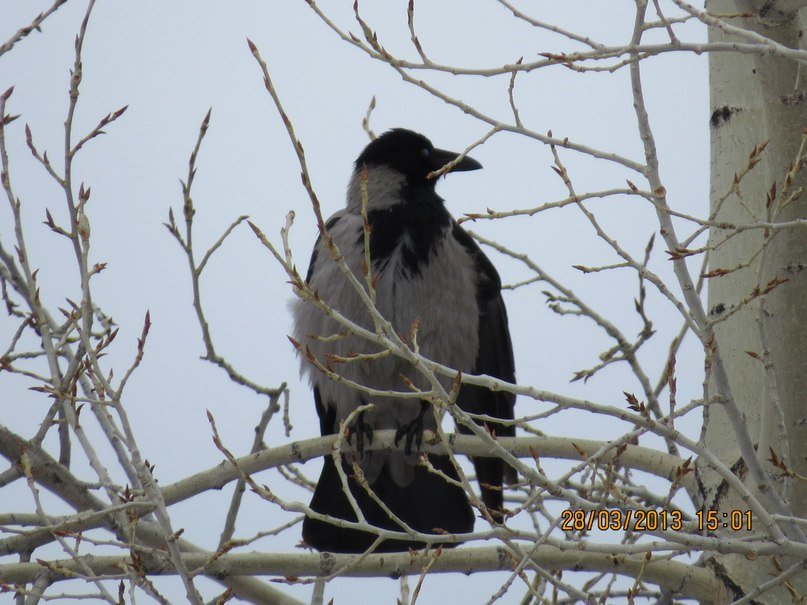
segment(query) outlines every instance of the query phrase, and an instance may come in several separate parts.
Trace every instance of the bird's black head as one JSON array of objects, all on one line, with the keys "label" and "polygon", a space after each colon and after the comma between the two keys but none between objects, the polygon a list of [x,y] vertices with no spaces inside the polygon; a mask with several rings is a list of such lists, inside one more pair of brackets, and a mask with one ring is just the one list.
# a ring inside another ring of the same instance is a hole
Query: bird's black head
[{"label": "bird's black head", "polygon": [[[368,144],[356,161],[355,166],[356,171],[360,171],[364,165],[389,167],[404,174],[410,183],[423,183],[430,182],[433,187],[435,179],[427,180],[427,175],[457,158],[459,153],[438,149],[424,136],[413,131],[401,128],[397,128],[386,132]],[[481,163],[467,156],[451,170],[454,171],[468,171],[482,168]]]}]

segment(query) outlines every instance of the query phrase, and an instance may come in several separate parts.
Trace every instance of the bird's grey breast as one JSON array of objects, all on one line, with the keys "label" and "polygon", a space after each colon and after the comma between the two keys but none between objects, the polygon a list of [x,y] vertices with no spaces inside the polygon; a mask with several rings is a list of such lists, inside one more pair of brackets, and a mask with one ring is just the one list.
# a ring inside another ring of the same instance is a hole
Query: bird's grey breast
[{"label": "bird's grey breast", "polygon": [[425,252],[412,249],[418,246],[412,233],[404,232],[389,258],[375,263],[382,267],[376,281],[378,308],[399,334],[407,336],[411,333],[415,334],[421,353],[429,359],[462,371],[471,371],[477,351],[478,308],[476,297],[476,276],[473,260],[467,252],[452,236],[450,224],[439,233],[427,252],[429,258],[421,259],[416,271],[412,270],[411,256]]},{"label": "bird's grey breast", "polygon": [[[478,311],[476,294],[477,278],[473,260],[464,247],[456,241],[449,223],[437,235],[430,248],[427,261],[421,263],[417,272],[411,272],[407,259],[412,253],[416,234],[401,233],[386,258],[372,260],[377,310],[390,322],[397,333],[407,339],[413,327],[417,325],[416,337],[422,354],[428,358],[466,373],[473,368],[478,346]],[[326,340],[321,339],[344,332],[344,328],[309,302],[297,301],[294,306],[295,338],[324,363],[334,356],[345,357],[379,352],[380,346],[356,335]],[[325,303],[352,321],[368,329],[373,327],[371,316],[362,298],[331,257],[326,244],[320,240],[315,251],[309,284]],[[375,388],[387,390],[406,390],[399,374],[404,374],[424,388],[428,388],[426,381],[414,372],[412,366],[391,355],[380,359],[340,364],[334,369],[347,378]],[[363,219],[353,212],[342,211],[331,222],[329,233],[348,266],[363,288],[367,289],[362,269],[364,258]],[[302,360],[302,369],[323,391],[323,399],[342,400],[338,392],[348,388],[331,381]],[[375,234],[371,229],[371,241]]]}]

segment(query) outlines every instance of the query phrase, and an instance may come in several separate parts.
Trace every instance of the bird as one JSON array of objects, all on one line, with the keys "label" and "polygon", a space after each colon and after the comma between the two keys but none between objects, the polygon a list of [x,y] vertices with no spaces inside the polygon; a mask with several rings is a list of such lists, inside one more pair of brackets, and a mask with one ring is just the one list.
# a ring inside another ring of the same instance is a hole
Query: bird
[{"label": "bird", "polygon": [[[423,134],[397,127],[373,139],[356,158],[347,190],[347,204],[325,221],[325,230],[360,283],[365,284],[365,234],[364,209],[369,227],[369,252],[376,307],[399,335],[412,335],[414,326],[421,355],[466,374],[484,374],[515,383],[513,351],[499,273],[468,232],[457,223],[435,190],[437,181],[429,174],[459,159],[449,172],[478,171],[482,164],[468,156],[436,148]],[[355,418],[346,429],[356,452],[341,459],[351,493],[367,523],[389,531],[404,531],[393,515],[414,530],[426,534],[461,534],[473,531],[475,515],[449,456],[428,454],[429,464],[451,481],[421,465],[419,448],[424,430],[435,430],[438,422],[430,402],[410,397],[374,396],[333,379],[310,363],[312,358],[344,378],[379,392],[411,391],[411,385],[428,391],[431,387],[410,362],[385,352],[381,346],[348,331],[309,300],[301,297],[293,303],[293,338],[300,352],[301,372],[311,383],[322,436],[336,434],[352,412]],[[373,330],[373,320],[359,294],[335,262],[321,233],[314,247],[306,277],[307,286],[322,302],[362,327]],[[362,553],[377,541],[377,534],[307,516],[302,525],[303,544],[323,552]],[[327,455],[309,507],[317,513],[352,522],[358,520],[332,456]],[[478,457],[473,460],[485,507],[494,523],[504,519],[502,484],[515,481],[515,470],[497,457]],[[507,421],[514,418],[515,394],[462,383],[456,401],[461,410]],[[375,430],[395,429],[395,444],[404,443],[403,451],[366,451]],[[375,552],[392,552],[423,548],[425,541],[387,538],[375,546]],[[514,423],[478,422],[496,436],[514,436]],[[453,379],[441,376],[441,384],[450,392]],[[371,488],[384,507],[369,495],[362,482]],[[368,404],[374,407],[355,415],[356,408]],[[461,433],[471,433],[470,428],[459,425]]]}]

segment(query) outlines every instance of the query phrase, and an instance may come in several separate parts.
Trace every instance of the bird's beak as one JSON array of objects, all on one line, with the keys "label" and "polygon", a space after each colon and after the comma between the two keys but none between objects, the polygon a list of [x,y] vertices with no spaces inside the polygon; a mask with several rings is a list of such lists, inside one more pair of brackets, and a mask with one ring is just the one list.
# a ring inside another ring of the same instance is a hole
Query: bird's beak
[{"label": "bird's beak", "polygon": [[[433,149],[430,158],[432,161],[433,170],[438,170],[450,162],[459,157],[460,153],[439,149]],[[459,163],[452,167],[450,171],[454,172],[459,171],[468,171],[481,169],[482,165],[477,161],[469,156],[465,156]]]}]

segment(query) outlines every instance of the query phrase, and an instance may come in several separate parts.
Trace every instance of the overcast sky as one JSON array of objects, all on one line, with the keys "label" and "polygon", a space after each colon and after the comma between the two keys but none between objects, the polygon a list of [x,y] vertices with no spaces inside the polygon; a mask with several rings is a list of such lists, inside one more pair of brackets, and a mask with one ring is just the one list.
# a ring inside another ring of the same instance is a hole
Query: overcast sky
[{"label": "overcast sky", "polygon": [[[147,309],[153,323],[144,361],[128,387],[125,402],[142,450],[163,485],[219,463],[222,457],[212,444],[205,409],[214,413],[224,442],[237,454],[247,453],[264,401],[229,381],[222,371],[198,358],[203,352],[185,257],[163,225],[171,206],[181,218],[181,185],[202,118],[212,106],[211,126],[199,157],[194,193],[198,252],[214,241],[234,218],[245,213],[275,241],[290,209],[298,216],[291,237],[299,269],[305,270],[316,229],[293,150],[245,40],[249,36],[261,51],[307,155],[313,182],[327,216],[342,207],[352,163],[368,140],[360,122],[373,95],[378,103],[370,123],[377,133],[399,125],[425,133],[437,147],[461,150],[485,133],[485,126],[406,82],[393,71],[337,38],[303,2],[99,2],[92,16],[85,44],[84,75],[74,131],[83,135],[105,114],[128,104],[128,112],[78,156],[75,179],[93,187],[88,213],[92,226],[91,262],[109,263],[95,282],[94,299],[121,327],[106,363],[120,376],[131,361]],[[25,148],[23,126],[29,124],[37,145],[56,160],[61,149],[73,44],[87,2],[72,0],[0,60],[0,89],[16,86],[7,110],[23,117],[7,128],[13,185],[21,200],[32,265],[39,268],[43,299],[53,310],[81,297],[69,243],[42,226],[47,207],[58,223],[67,224],[67,209],[58,189]],[[212,259],[202,281],[204,304],[218,350],[248,378],[270,387],[289,382],[293,439],[313,438],[319,430],[308,387],[298,381],[299,366],[289,342],[291,293],[282,270],[243,224]],[[518,77],[515,96],[527,127],[643,161],[627,72],[582,74],[557,66]],[[539,284],[506,293],[520,384],[614,404],[639,387],[630,375],[616,368],[588,382],[569,383],[575,371],[591,367],[610,342],[586,320],[549,312]],[[708,108],[706,57],[668,55],[645,62],[645,86],[665,184],[674,208],[700,214],[708,207]],[[578,210],[568,208],[531,217],[472,224],[471,228],[531,257],[634,337],[641,327],[632,302],[638,292],[636,275],[624,270],[582,276],[572,265],[598,266],[619,262]],[[491,67],[548,52],[571,52],[580,46],[514,19],[498,2],[418,2],[415,22],[421,42],[434,61],[466,67]],[[530,207],[566,197],[566,187],[552,170],[548,147],[503,133],[472,153],[486,169],[443,179],[437,188],[454,214]],[[611,45],[628,43],[634,17],[634,2],[527,2],[535,16]],[[626,249],[638,257],[657,226],[652,208],[637,200],[592,201],[590,207]],[[497,118],[511,121],[506,76],[484,78],[416,73],[420,77]],[[199,546],[215,548],[232,489],[226,489],[171,508],[175,526]],[[50,402],[28,391],[30,382],[0,374],[0,420],[24,436],[35,432]],[[364,3],[361,12],[393,54],[416,59],[406,24],[406,2]],[[483,604],[499,587],[499,576],[430,576],[417,603],[440,604],[449,588],[455,600]],[[578,192],[625,187],[625,177],[647,186],[624,168],[561,151]],[[561,413],[538,427],[550,435],[614,439],[631,428],[600,418]],[[657,333],[641,358],[656,377],[681,319],[651,290],[648,303]],[[269,504],[248,496],[237,535],[245,537],[280,524],[286,517]],[[8,38],[50,2],[6,0],[0,6],[0,41]],[[678,358],[680,402],[699,395],[702,360],[691,346]],[[31,510],[30,495],[23,485],[3,491],[0,512]],[[323,2],[324,9],[342,27],[358,33],[349,2]],[[291,551],[300,536],[297,528],[254,545],[259,551]],[[393,603],[397,582],[361,579],[361,588],[386,603]],[[531,277],[525,267],[489,253],[507,284]],[[331,582],[326,592],[340,603],[355,602],[356,579]],[[0,202],[0,238],[11,248],[11,215],[4,201]],[[671,270],[659,240],[650,267],[666,277]],[[157,581],[173,601],[184,599],[178,581]],[[266,435],[269,446],[289,442],[278,422]],[[517,415],[546,411],[544,404],[520,399]],[[17,324],[0,318],[1,350]],[[678,32],[690,40],[702,40],[705,31],[693,26]],[[284,497],[308,500],[304,491],[280,487]],[[499,602],[516,604],[523,593],[519,586]],[[283,480],[269,471],[257,478],[275,487]],[[199,583],[207,598],[220,589],[211,583]],[[318,476],[318,461],[303,466],[310,478]],[[310,587],[286,589],[306,601]],[[66,512],[61,503],[48,498],[51,513]]]}]

